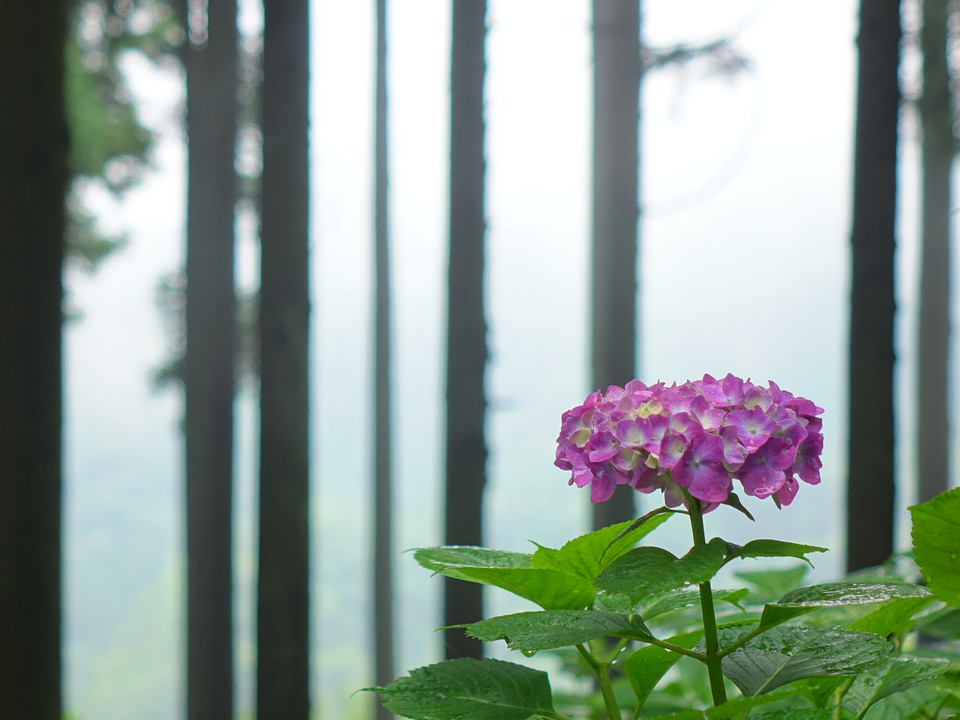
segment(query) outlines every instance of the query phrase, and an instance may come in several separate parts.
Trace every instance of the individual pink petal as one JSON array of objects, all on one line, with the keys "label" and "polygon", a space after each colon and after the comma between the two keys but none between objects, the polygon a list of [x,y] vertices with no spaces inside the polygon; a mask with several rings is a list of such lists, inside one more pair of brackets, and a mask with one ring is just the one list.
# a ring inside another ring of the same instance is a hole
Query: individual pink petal
[{"label": "individual pink petal", "polygon": [[721,429],[720,435],[724,442],[724,466],[729,472],[734,472],[740,468],[749,454],[748,450],[739,440],[736,427],[732,426],[726,426]]},{"label": "individual pink petal", "polygon": [[743,381],[729,373],[721,383],[709,375],[705,375],[700,382],[700,389],[703,396],[713,405],[717,407],[731,407],[739,405],[743,397]]},{"label": "individual pink petal", "polygon": [[641,463],[642,457],[641,453],[627,447],[621,445],[618,449],[617,455],[612,458],[611,462],[616,469],[621,472],[627,473],[635,469]]},{"label": "individual pink petal", "polygon": [[638,449],[650,442],[652,430],[650,421],[646,418],[640,417],[621,420],[616,424],[614,432],[617,440],[621,446],[625,446],[634,449]]},{"label": "individual pink petal", "polygon": [[746,494],[763,499],[770,496],[782,488],[786,480],[786,476],[783,470],[775,468],[771,463],[753,464],[748,468],[744,467],[741,479]]},{"label": "individual pink petal", "polygon": [[799,485],[794,478],[788,477],[779,491],[772,496],[778,507],[790,505],[798,492]]},{"label": "individual pink petal", "polygon": [[634,469],[630,475],[630,485],[640,492],[649,493],[661,489],[660,475],[657,470],[644,464],[640,464]]},{"label": "individual pink petal", "polygon": [[681,434],[671,429],[666,431],[663,436],[657,455],[661,467],[668,469],[673,468],[680,460],[686,451],[688,442],[686,438]]},{"label": "individual pink petal", "polygon": [[724,419],[726,412],[722,409],[714,407],[703,395],[695,397],[691,402],[690,407],[690,413],[692,416],[704,430],[713,431],[718,431]]},{"label": "individual pink petal", "polygon": [[823,447],[823,435],[819,434],[808,435],[798,447],[792,469],[803,481],[809,484],[817,484],[821,481],[820,470],[822,463],[820,457]]},{"label": "individual pink petal", "polygon": [[726,415],[726,423],[735,428],[738,439],[750,452],[754,452],[765,443],[777,426],[775,420],[767,415],[758,406],[750,410],[733,410]]},{"label": "individual pink petal", "polygon": [[604,467],[594,478],[591,484],[591,502],[595,503],[603,502],[611,498],[616,488],[616,480],[614,471],[610,468]]},{"label": "individual pink petal", "polygon": [[669,426],[670,419],[664,415],[649,415],[647,419],[650,424],[650,437],[647,443],[643,446],[646,451],[655,454],[659,453],[662,439]]},{"label": "individual pink petal", "polygon": [[672,477],[678,485],[687,489],[693,497],[710,502],[721,502],[727,499],[730,488],[730,475],[723,466],[723,441],[719,436],[708,433],[701,433],[692,443],[681,459],[671,470]]},{"label": "individual pink petal", "polygon": [[612,458],[617,454],[618,448],[618,443],[616,438],[613,433],[608,430],[604,429],[593,434],[585,445],[584,449],[588,460],[592,463],[603,463]]}]

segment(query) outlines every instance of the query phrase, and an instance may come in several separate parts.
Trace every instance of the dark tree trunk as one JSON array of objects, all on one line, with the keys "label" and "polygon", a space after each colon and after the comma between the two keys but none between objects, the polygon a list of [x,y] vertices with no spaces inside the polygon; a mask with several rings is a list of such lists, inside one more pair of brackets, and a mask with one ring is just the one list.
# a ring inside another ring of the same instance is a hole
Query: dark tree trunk
[{"label": "dark tree trunk", "polygon": [[234,265],[234,209],[237,191],[234,170],[237,111],[237,0],[209,3],[205,43],[186,47],[188,169],[186,291],[186,353],[184,358],[186,474],[187,557],[187,720],[228,720],[233,717],[232,588],[232,483],[235,322]]},{"label": "dark tree trunk", "polygon": [[895,494],[893,389],[894,357],[893,333],[895,312],[894,269],[896,198],[897,136],[900,95],[898,81],[900,29],[900,0],[861,0],[858,46],[859,62],[854,166],[849,384],[849,436],[847,510],[847,566],[850,571],[884,562],[893,551],[894,505]]},{"label": "dark tree trunk", "polygon": [[308,720],[310,709],[309,686],[309,569],[308,334],[310,314],[308,280],[308,121],[309,16],[307,0],[271,0],[264,4],[262,225],[261,286],[261,401],[257,704],[257,720]]},{"label": "dark tree trunk", "polygon": [[[482,507],[487,453],[484,430],[486,403],[483,382],[487,356],[484,308],[484,179],[485,175],[483,93],[485,68],[486,0],[454,0],[452,19],[449,240],[446,412],[446,478],[445,543],[460,545],[479,545],[482,541]],[[482,618],[482,587],[476,584],[446,579],[444,585],[444,625],[476,621]],[[446,657],[482,657],[482,645],[478,640],[467,638],[462,630],[446,630]]]},{"label": "dark tree trunk", "polygon": [[[394,655],[392,558],[393,554],[392,531],[392,441],[390,359],[391,355],[390,278],[388,218],[388,124],[387,101],[387,0],[376,0],[377,28],[375,127],[375,360],[375,447],[374,470],[375,474],[374,567],[374,607],[375,673],[377,685],[383,688],[394,679],[393,659]],[[377,718],[388,720],[394,715],[378,704]]]},{"label": "dark tree trunk", "polygon": [[[593,110],[592,317],[592,389],[606,390],[609,385],[623,385],[636,375],[636,362],[638,225],[639,155],[640,0],[593,0]],[[609,501],[593,506],[593,525],[596,529],[634,517],[634,490],[622,485]]]},{"label": "dark tree trunk", "polygon": [[0,185],[0,419],[0,716],[6,720],[60,720],[62,709],[61,672],[61,462],[62,385],[61,374],[61,271],[64,253],[65,199],[68,177],[68,139],[63,96],[64,53],[68,9],[65,2],[0,2]]},{"label": "dark tree trunk", "polygon": [[921,33],[924,87],[919,106],[923,132],[922,159],[923,186],[922,203],[922,240],[918,360],[918,420],[917,437],[919,501],[926,501],[949,487],[948,347],[950,335],[950,265],[951,173],[955,151],[953,130],[952,95],[950,91],[947,52],[948,13],[946,0],[926,0],[923,4],[923,28]]}]

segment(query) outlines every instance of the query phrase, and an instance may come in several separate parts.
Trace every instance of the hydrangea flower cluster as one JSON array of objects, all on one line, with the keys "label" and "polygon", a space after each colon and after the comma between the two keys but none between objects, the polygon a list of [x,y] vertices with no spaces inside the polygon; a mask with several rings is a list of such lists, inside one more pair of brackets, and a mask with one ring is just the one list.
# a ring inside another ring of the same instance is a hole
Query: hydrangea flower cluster
[{"label": "hydrangea flower cluster", "polygon": [[719,381],[706,374],[702,380],[667,387],[662,381],[649,387],[634,379],[622,387],[610,386],[605,394],[593,392],[582,405],[563,413],[555,466],[572,472],[570,484],[590,486],[593,503],[609,500],[618,484],[626,484],[644,493],[664,490],[667,505],[676,507],[685,499],[681,488],[710,508],[727,500],[736,479],[748,495],[760,498],[772,497],[778,506],[790,505],[799,488],[798,478],[810,484],[819,484],[823,443],[821,409],[809,400],[780,389],[772,380],[766,388],[730,374]]}]

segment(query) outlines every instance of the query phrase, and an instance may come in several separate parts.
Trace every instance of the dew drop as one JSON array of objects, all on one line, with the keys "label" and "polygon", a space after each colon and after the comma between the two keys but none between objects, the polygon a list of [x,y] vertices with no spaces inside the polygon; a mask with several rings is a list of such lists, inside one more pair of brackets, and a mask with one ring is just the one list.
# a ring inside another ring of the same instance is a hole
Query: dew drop
[{"label": "dew drop", "polygon": [[524,650],[523,649],[522,654],[526,657],[533,657],[536,653],[536,651]]},{"label": "dew drop", "polygon": [[950,555],[950,559],[953,561],[957,560],[957,553],[955,552],[951,552]]}]

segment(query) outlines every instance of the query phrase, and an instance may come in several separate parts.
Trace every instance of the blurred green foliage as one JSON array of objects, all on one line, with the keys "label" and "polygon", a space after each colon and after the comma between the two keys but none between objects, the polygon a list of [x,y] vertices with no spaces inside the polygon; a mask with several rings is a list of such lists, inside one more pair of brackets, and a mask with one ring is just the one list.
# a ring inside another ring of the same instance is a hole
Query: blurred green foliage
[{"label": "blurred green foliage", "polygon": [[75,0],[71,12],[70,32],[65,47],[65,97],[71,145],[71,169],[73,177],[67,201],[68,218],[67,251],[69,261],[88,271],[94,270],[103,259],[123,244],[125,238],[105,235],[97,228],[96,218],[84,203],[85,188],[91,184],[98,185],[119,196],[138,182],[150,165],[150,153],[156,137],[140,120],[133,95],[121,67],[127,53],[138,53],[158,65],[176,67],[175,52],[185,37],[170,3],[165,0]]}]

